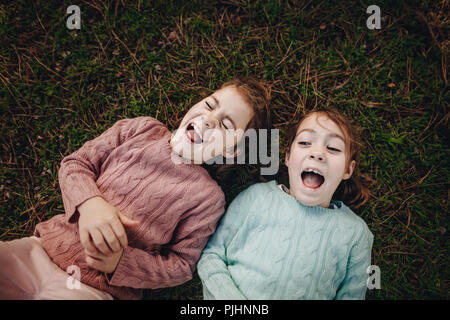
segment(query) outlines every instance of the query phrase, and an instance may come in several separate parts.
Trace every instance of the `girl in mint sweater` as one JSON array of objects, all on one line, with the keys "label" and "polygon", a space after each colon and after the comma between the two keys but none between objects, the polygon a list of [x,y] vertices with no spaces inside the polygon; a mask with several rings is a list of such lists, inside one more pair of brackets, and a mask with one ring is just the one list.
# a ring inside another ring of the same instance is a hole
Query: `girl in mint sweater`
[{"label": "girl in mint sweater", "polygon": [[285,160],[289,176],[289,188],[273,181],[253,185],[238,195],[230,205],[214,234],[203,251],[197,267],[203,286],[204,299],[364,299],[367,286],[367,269],[371,263],[371,252],[373,237],[365,222],[339,199],[356,206],[364,204],[368,199],[369,192],[355,177],[355,169],[359,159],[359,145],[356,132],[348,120],[335,110],[325,109],[307,114],[298,124],[291,138]]}]

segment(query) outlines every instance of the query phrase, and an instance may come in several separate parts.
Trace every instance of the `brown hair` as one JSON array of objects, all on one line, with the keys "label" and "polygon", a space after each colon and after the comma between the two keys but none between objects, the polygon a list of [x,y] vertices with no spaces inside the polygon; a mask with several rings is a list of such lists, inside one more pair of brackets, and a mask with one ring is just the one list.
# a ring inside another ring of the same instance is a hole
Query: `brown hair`
[{"label": "brown hair", "polygon": [[303,121],[310,116],[314,114],[320,114],[325,116],[329,119],[336,123],[344,135],[347,156],[346,165],[347,166],[354,160],[356,164],[352,176],[346,180],[342,180],[338,187],[333,195],[333,199],[340,200],[356,208],[360,207],[368,201],[370,194],[369,190],[361,181],[361,175],[359,171],[359,166],[361,147],[359,129],[355,126],[337,110],[329,107],[312,110],[303,115],[300,121],[290,128],[288,134],[288,140],[287,151],[288,153],[297,135],[297,131]]}]

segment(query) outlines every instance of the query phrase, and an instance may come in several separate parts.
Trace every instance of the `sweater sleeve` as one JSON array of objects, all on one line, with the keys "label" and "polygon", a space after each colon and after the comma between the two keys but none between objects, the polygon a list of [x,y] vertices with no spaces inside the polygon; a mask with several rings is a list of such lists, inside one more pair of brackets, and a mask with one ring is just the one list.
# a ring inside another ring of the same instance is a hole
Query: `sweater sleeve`
[{"label": "sweater sleeve", "polygon": [[176,228],[171,242],[165,246],[165,250],[157,251],[146,251],[141,249],[126,247],[114,273],[108,277],[108,284],[116,286],[123,286],[141,289],[153,289],[180,285],[192,279],[192,276],[198,259],[210,236],[214,231],[221,216],[223,215],[225,203],[223,192],[219,190],[215,193],[208,193],[208,198],[186,213]]},{"label": "sweater sleeve", "polygon": [[353,299],[358,300],[364,300],[366,292],[368,275],[367,270],[371,263],[371,251],[374,237],[364,222],[356,242],[351,249],[345,277],[338,290],[335,299],[338,300],[349,300]]},{"label": "sweater sleeve", "polygon": [[250,197],[250,191],[247,189],[236,197],[230,205],[220,223],[216,231],[209,241],[200,258],[197,268],[199,276],[202,282],[204,299],[209,300],[243,300],[248,298],[239,290],[238,286],[234,281],[228,269],[227,252],[230,244],[242,225],[244,224],[249,211]]},{"label": "sweater sleeve", "polygon": [[119,120],[111,127],[94,139],[86,142],[81,148],[64,158],[61,162],[60,168],[58,172],[58,178],[65,210],[67,221],[71,223],[78,221],[79,214],[76,208],[85,201],[93,197],[102,195],[97,186],[96,181],[99,176],[102,164],[115,148],[134,136],[145,131],[153,130],[152,135],[161,134],[163,126],[159,121],[150,117],[140,117],[136,118]]}]

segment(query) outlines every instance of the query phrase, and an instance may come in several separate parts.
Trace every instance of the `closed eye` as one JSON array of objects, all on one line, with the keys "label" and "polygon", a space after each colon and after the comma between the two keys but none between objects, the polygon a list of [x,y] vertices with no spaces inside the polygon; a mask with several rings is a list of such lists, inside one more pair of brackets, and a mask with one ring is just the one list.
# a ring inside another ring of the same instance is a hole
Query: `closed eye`
[{"label": "closed eye", "polygon": [[222,122],[222,126],[227,130],[228,130],[228,127],[223,123],[225,122]]},{"label": "closed eye", "polygon": [[301,145],[307,146],[311,144],[310,142],[303,141],[301,141],[299,142],[297,143]]},{"label": "closed eye", "polygon": [[327,147],[328,150],[335,152],[340,152],[342,151],[336,148],[331,147]]},{"label": "closed eye", "polygon": [[208,109],[212,110],[213,109],[210,104],[206,101],[205,100],[206,106],[207,104]]}]

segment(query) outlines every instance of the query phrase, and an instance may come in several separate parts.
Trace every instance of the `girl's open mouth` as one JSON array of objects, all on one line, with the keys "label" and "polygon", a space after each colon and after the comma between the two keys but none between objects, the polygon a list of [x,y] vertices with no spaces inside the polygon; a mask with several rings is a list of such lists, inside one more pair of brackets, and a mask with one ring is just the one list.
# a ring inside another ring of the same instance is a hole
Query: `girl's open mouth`
[{"label": "girl's open mouth", "polygon": [[200,144],[203,142],[203,141],[200,135],[197,131],[193,123],[191,123],[187,126],[186,130],[186,134],[191,143]]},{"label": "girl's open mouth", "polygon": [[325,179],[320,173],[313,169],[306,169],[301,173],[301,177],[304,185],[308,188],[312,189],[316,189],[320,188],[323,183],[324,183]]}]

